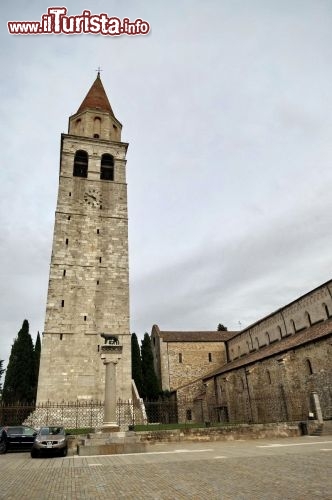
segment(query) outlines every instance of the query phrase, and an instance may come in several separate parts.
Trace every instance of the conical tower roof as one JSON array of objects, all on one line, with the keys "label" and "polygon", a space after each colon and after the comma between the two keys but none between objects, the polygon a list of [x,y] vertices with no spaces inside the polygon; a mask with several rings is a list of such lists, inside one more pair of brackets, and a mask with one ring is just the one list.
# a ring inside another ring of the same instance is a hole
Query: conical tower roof
[{"label": "conical tower roof", "polygon": [[100,73],[98,71],[97,77],[88,92],[80,106],[77,113],[79,113],[88,109],[97,109],[103,111],[110,112],[114,117],[114,114],[107,96],[105,91],[100,77]]}]

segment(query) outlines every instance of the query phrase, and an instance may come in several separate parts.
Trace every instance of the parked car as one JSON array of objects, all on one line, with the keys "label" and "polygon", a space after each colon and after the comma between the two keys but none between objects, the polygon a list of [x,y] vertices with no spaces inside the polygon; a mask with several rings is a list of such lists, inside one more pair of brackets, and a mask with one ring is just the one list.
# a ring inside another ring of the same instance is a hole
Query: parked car
[{"label": "parked car", "polygon": [[36,458],[44,454],[57,454],[63,457],[67,455],[68,443],[64,427],[50,426],[47,427],[41,427],[36,436],[33,445],[31,449],[31,457]]},{"label": "parked car", "polygon": [[26,426],[5,426],[0,429],[0,454],[5,453],[10,450],[31,450],[37,431],[33,428]]}]

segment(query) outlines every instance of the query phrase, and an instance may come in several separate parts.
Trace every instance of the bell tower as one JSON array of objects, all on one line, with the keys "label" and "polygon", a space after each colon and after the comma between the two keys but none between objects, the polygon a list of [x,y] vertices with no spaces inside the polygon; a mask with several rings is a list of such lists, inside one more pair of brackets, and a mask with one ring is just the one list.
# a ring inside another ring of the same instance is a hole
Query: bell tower
[{"label": "bell tower", "polygon": [[117,398],[128,400],[132,398],[131,387],[131,341],[129,325],[128,235],[126,168],[126,155],[128,144],[121,141],[122,126],[114,114],[98,72],[97,77],[76,113],[69,118],[68,134],[61,134],[59,185],[53,239],[45,323],[42,346],[38,387],[37,403],[48,401],[104,400],[105,369],[100,358],[101,340],[100,334],[107,333],[118,337],[123,347],[122,359],[117,366]]}]

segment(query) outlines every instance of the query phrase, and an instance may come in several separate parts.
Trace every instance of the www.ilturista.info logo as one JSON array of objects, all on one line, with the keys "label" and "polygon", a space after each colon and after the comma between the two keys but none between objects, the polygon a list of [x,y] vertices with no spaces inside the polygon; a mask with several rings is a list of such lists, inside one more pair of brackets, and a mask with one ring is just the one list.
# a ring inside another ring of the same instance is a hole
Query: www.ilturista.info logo
[{"label": "www.ilturista.info logo", "polygon": [[120,19],[116,17],[110,17],[105,13],[93,14],[88,10],[83,10],[82,14],[77,16],[67,16],[67,7],[49,7],[46,14],[41,15],[41,21],[8,21],[7,23],[9,34],[22,35],[63,34],[71,35],[80,34],[100,34],[106,36],[135,35],[145,35],[149,33],[150,29],[149,23],[139,18],[132,22],[127,18]]}]

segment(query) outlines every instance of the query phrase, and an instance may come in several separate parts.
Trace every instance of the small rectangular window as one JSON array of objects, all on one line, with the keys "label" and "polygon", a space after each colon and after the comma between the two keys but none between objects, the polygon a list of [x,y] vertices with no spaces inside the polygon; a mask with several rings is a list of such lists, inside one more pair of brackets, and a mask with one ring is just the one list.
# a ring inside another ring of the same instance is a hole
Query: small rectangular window
[{"label": "small rectangular window", "polygon": [[97,230],[97,234],[100,234],[100,232],[98,228]]},{"label": "small rectangular window", "polygon": [[66,270],[64,268],[63,273],[64,278],[66,275]]},{"label": "small rectangular window", "polygon": [[84,316],[84,321],[86,321],[87,320],[87,316],[85,314]]},{"label": "small rectangular window", "polygon": [[62,300],[61,303],[61,307],[64,307],[64,300]]},{"label": "small rectangular window", "polygon": [[67,246],[69,242],[69,239],[67,237],[65,242]]},{"label": "small rectangular window", "polygon": [[212,353],[208,353],[208,358],[209,362],[212,362]]},{"label": "small rectangular window", "polygon": [[71,216],[68,216],[68,220],[71,220]]},{"label": "small rectangular window", "polygon": [[99,261],[101,264],[102,260],[102,257],[99,257]]},{"label": "small rectangular window", "polygon": [[179,353],[179,363],[182,363],[182,353]]},{"label": "small rectangular window", "polygon": [[96,283],[97,283],[98,286],[99,284],[99,280],[98,279]]},{"label": "small rectangular window", "polygon": [[63,334],[60,334],[60,340],[64,339],[63,338]]},{"label": "small rectangular window", "polygon": [[71,192],[69,192],[69,196],[71,197]]}]

